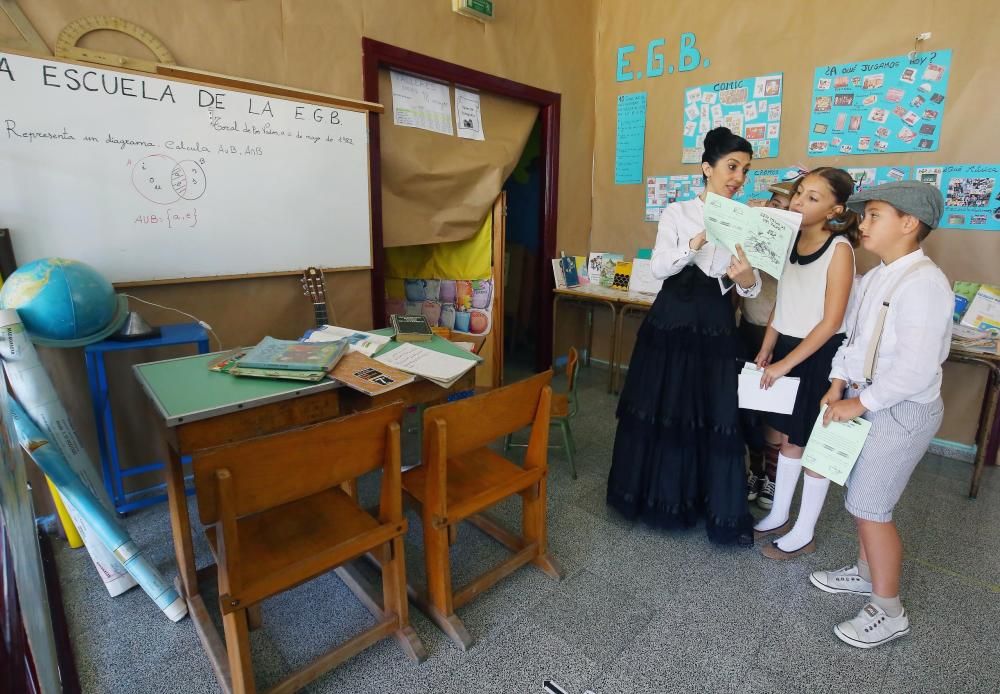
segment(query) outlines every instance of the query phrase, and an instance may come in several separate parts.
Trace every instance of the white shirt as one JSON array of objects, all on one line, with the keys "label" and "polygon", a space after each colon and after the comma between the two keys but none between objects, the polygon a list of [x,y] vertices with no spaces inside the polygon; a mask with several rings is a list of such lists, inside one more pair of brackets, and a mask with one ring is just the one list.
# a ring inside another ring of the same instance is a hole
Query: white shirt
[{"label": "white shirt", "polygon": [[[949,355],[954,297],[948,280],[938,267],[922,267],[904,279],[894,292],[886,318],[872,382],[860,395],[861,404],[870,411],[885,409],[905,400],[921,403],[933,403],[940,395],[943,363]],[[906,268],[925,257],[923,251],[919,249],[887,265],[881,264],[864,275],[857,287],[847,315],[848,337],[835,355],[830,378],[864,384],[865,361],[870,340],[878,338],[874,333],[878,317],[887,292]]]},{"label": "white shirt", "polygon": [[[697,252],[690,248],[690,240],[704,230],[704,204],[700,198],[672,203],[663,210],[658,226],[657,235],[650,266],[653,278],[662,280],[677,274],[690,264],[696,265],[705,275],[715,278],[725,276],[733,256],[727,250],[707,241]],[[754,268],[755,283],[745,290],[738,284],[734,285],[737,291],[743,297],[755,297],[760,293],[761,283],[759,272]]]},{"label": "white shirt", "polygon": [[[772,326],[780,334],[796,338],[803,339],[822,321],[825,311],[825,306],[828,270],[838,246],[846,244],[853,254],[850,242],[845,236],[834,236],[830,241],[830,245],[817,257],[804,265],[800,259],[794,263],[787,259],[777,289],[777,298]],[[846,332],[846,311],[845,318],[836,333]],[[854,273],[852,261],[852,281]]]}]

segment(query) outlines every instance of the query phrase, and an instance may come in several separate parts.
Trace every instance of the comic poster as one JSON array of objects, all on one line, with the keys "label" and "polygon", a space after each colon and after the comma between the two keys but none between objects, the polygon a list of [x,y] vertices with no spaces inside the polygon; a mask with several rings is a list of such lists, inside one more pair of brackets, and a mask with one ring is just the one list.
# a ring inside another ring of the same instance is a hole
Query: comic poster
[{"label": "comic poster", "polygon": [[961,229],[1000,230],[1000,165],[965,165],[914,166],[912,179],[938,186],[944,198],[945,208],[939,225],[943,228]]},{"label": "comic poster", "polygon": [[808,151],[810,156],[821,156],[934,151],[938,150],[951,66],[951,50],[914,54],[912,59],[905,55],[868,61],[817,67],[814,76]]},{"label": "comic poster", "polygon": [[754,159],[778,157],[779,151],[780,129],[782,107],[783,73],[775,73],[769,75],[709,84],[685,90],[682,163],[701,163],[704,136],[714,127],[725,126],[735,133],[749,140],[754,150]]},{"label": "comic poster", "polygon": [[700,174],[678,175],[646,178],[647,189],[644,221],[653,222],[658,222],[663,208],[673,202],[693,199],[704,190],[703,178]]}]

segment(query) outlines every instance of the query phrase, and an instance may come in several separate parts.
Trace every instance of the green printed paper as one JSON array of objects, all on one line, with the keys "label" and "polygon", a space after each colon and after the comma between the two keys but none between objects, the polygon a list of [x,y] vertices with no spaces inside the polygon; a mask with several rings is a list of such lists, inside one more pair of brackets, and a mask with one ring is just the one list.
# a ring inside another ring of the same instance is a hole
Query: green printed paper
[{"label": "green printed paper", "polygon": [[803,454],[802,465],[840,485],[844,485],[863,448],[871,427],[871,422],[862,418],[857,418],[844,422],[831,422],[828,426],[823,426],[823,418],[826,408],[824,404],[811,433],[809,440]]},{"label": "green printed paper", "polygon": [[779,280],[802,216],[794,212],[762,207],[750,207],[710,192],[705,195],[704,220],[708,240],[729,250],[733,255],[737,255],[735,245],[740,244],[751,265]]}]

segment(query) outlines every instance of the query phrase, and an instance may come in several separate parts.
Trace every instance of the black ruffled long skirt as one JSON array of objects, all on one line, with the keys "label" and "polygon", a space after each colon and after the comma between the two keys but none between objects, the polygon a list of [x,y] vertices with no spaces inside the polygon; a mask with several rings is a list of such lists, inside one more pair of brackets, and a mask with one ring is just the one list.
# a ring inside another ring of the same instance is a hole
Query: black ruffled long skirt
[{"label": "black ruffled long skirt", "polygon": [[704,517],[709,540],[723,544],[753,545],[752,522],[746,496],[745,450],[738,407],[737,378],[745,352],[737,333],[730,296],[720,294],[719,283],[691,265],[666,281],[640,328],[617,410],[618,422],[606,500],[623,515],[665,528],[689,528]]}]

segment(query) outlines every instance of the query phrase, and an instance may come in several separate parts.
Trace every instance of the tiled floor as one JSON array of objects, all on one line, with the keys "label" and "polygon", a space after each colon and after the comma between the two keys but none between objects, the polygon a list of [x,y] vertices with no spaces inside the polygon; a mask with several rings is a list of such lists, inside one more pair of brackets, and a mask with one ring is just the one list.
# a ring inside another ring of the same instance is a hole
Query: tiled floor
[{"label": "tiled floor", "polygon": [[[532,567],[524,568],[458,612],[477,641],[469,653],[460,651],[414,608],[410,614],[430,656],[422,665],[409,663],[393,640],[382,641],[311,685],[309,692],[448,694],[542,692],[542,681],[552,679],[570,693],[627,694],[653,692],[1000,692],[1000,477],[987,469],[978,501],[966,499],[971,466],[930,456],[920,465],[896,513],[906,549],[902,596],[914,628],[910,636],[869,652],[842,645],[831,628],[860,609],[860,599],[818,592],[807,581],[809,571],[849,564],[855,553],[852,521],[843,508],[841,488],[832,486],[818,529],[818,553],[781,565],[764,559],[757,549],[719,548],[708,543],[702,529],[670,534],[625,522],[605,506],[604,491],[614,433],[614,398],[605,392],[606,371],[581,368],[581,413],[575,423],[580,479],[571,480],[563,453],[554,450],[550,460],[549,523],[551,548],[567,574],[559,584]],[[138,588],[113,600],[100,588],[86,554],[57,544],[57,557],[76,658],[85,692],[213,692],[219,690],[190,620],[171,624]],[[264,603],[264,628],[251,635],[259,688],[267,685],[371,621],[371,616],[332,574]],[[132,515],[125,521],[134,539],[169,578],[176,574],[165,505]],[[505,553],[473,529],[463,525],[453,553],[457,585]],[[412,580],[423,580],[419,519],[412,515],[407,560]],[[196,535],[199,565],[210,563],[206,544]],[[495,513],[516,520],[518,506],[504,503]]]}]

